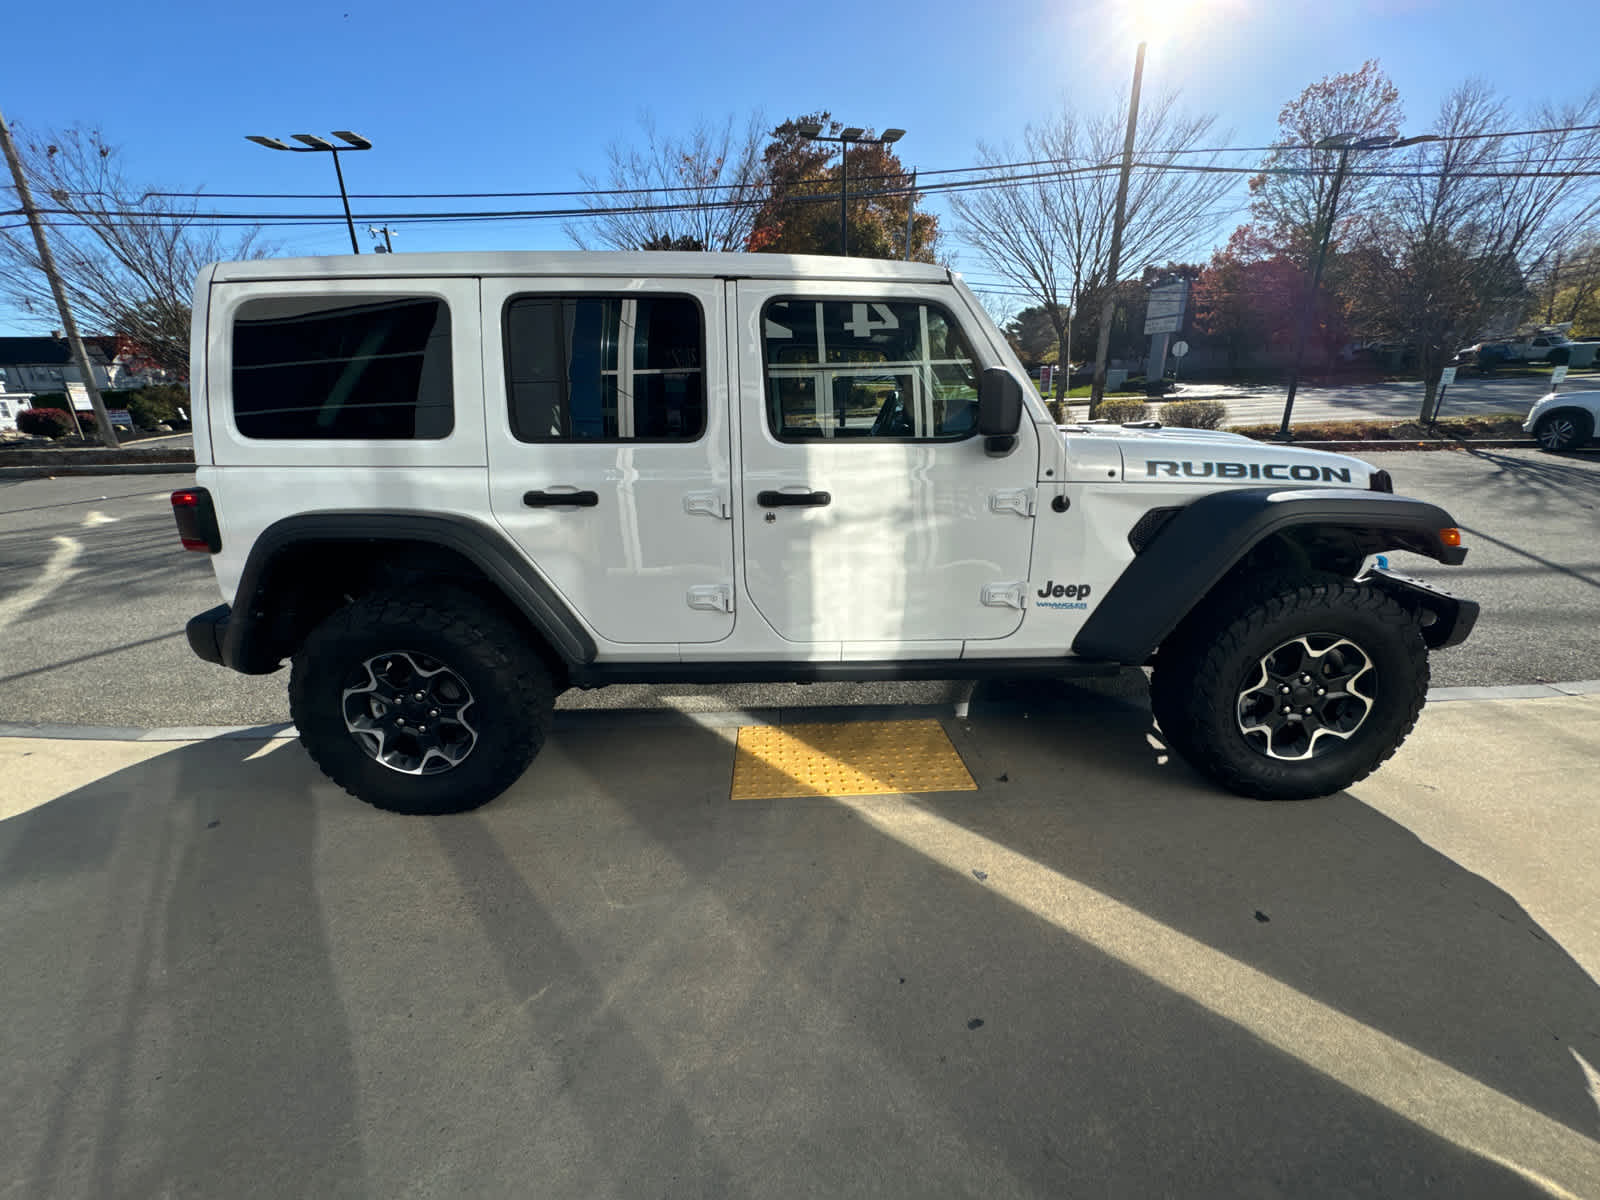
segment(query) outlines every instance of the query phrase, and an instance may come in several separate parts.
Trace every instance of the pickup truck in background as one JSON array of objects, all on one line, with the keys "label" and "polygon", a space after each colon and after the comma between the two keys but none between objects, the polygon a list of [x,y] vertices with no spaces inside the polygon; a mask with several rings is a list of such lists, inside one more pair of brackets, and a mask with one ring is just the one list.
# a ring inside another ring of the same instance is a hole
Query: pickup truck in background
[{"label": "pickup truck in background", "polygon": [[1570,324],[1564,326],[1548,326],[1510,338],[1485,340],[1463,349],[1458,356],[1462,361],[1476,363],[1480,368],[1491,369],[1503,365],[1534,362],[1547,362],[1556,365],[1565,364],[1574,367],[1594,366],[1600,347],[1600,341],[1571,341],[1567,336]]}]

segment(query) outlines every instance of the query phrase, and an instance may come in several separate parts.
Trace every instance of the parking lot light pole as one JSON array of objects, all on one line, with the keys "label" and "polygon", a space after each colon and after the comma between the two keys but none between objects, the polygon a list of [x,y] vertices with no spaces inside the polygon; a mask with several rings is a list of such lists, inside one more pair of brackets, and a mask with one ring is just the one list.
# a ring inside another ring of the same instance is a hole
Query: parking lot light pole
[{"label": "parking lot light pole", "polygon": [[1350,133],[1324,138],[1313,145],[1314,149],[1338,149],[1340,153],[1328,201],[1326,218],[1322,222],[1317,250],[1307,296],[1301,308],[1282,419],[1275,440],[1287,442],[1292,440],[1290,424],[1309,328],[1311,312],[1315,302],[1330,245],[1340,192],[1351,152],[1357,151],[1397,149],[1425,142],[1442,140],[1438,135],[1420,135],[1403,138],[1375,136],[1353,141]]},{"label": "parking lot light pole", "polygon": [[841,145],[840,227],[841,239],[841,253],[844,257],[849,255],[847,206],[848,198],[848,148],[851,143],[888,145],[898,141],[905,135],[906,130],[895,128],[886,129],[879,137],[866,137],[864,127],[850,127],[842,129],[838,136],[822,136],[820,124],[807,122],[794,127],[802,137],[812,141],[837,143]]},{"label": "parking lot light pole", "polygon": [[337,145],[319,136],[310,134],[296,134],[291,136],[302,146],[291,146],[278,139],[260,135],[247,135],[247,140],[273,150],[296,152],[331,152],[335,167],[344,214],[346,218],[352,250],[357,255],[360,251],[339,158],[340,152],[371,150],[372,142],[351,130],[333,131],[346,145]]}]

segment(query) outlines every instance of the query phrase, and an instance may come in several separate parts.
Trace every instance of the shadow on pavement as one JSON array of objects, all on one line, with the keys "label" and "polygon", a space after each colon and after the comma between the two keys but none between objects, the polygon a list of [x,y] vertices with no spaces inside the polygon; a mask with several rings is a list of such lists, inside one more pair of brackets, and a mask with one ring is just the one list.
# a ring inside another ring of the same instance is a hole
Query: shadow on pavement
[{"label": "shadow on pavement", "polygon": [[[970,721],[947,723],[981,790],[914,797],[729,801],[732,737],[692,722],[565,728],[509,795],[475,815],[415,821],[372,812],[321,780],[297,746],[218,741],[174,750],[0,824],[0,961],[7,963],[3,1044],[13,1071],[0,1086],[14,1179],[24,1195],[516,1193],[546,1195],[1277,1195],[1542,1194],[1521,1172],[1468,1149],[1457,1127],[1430,1117],[1431,1089],[1489,1105],[1459,1127],[1508,1112],[1560,1150],[1593,1137],[1596,1115],[1567,1046],[1596,1045],[1596,986],[1508,897],[1346,795],[1306,805],[1255,805],[1215,793],[1153,746],[1140,705],[1064,685],[1054,691],[990,690],[975,696]],[[1341,1040],[1371,1034],[1402,1073],[1423,1056],[1438,1067],[1414,1108],[1393,1098],[1410,1087],[1339,1065]],[[1518,1163],[1568,1179],[1584,1160],[1546,1162],[1539,1142]],[[1209,987],[1243,978],[1236,1012]]]},{"label": "shadow on pavement", "polygon": [[1482,486],[1512,488],[1526,493],[1544,495],[1570,506],[1581,497],[1591,499],[1600,498],[1600,474],[1591,468],[1570,465],[1574,462],[1594,462],[1595,454],[1580,451],[1567,454],[1542,454],[1537,457],[1513,455],[1463,444],[1466,453],[1492,467],[1492,471],[1481,479]]}]

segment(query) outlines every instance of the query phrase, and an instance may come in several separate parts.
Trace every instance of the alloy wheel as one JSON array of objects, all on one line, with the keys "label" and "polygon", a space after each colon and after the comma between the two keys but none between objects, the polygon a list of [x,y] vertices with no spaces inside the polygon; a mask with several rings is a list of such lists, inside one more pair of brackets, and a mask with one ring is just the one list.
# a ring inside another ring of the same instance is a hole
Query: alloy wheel
[{"label": "alloy wheel", "polygon": [[457,767],[475,748],[479,735],[466,716],[475,699],[463,678],[439,660],[411,651],[391,651],[368,658],[353,673],[341,696],[341,708],[347,730],[368,755],[387,768],[407,775],[437,775]]},{"label": "alloy wheel", "polygon": [[1332,751],[1360,730],[1374,706],[1376,673],[1371,656],[1347,638],[1329,634],[1309,634],[1281,644],[1262,657],[1237,697],[1237,725],[1249,745],[1269,758],[1286,761],[1305,761]]}]

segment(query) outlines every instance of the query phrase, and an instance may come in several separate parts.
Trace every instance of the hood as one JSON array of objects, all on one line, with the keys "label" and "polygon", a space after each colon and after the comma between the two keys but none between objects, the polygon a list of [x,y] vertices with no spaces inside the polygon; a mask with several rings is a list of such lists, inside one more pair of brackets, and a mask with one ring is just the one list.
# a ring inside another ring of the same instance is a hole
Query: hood
[{"label": "hood", "polygon": [[1066,437],[1114,444],[1122,459],[1124,481],[1153,483],[1261,486],[1265,485],[1320,486],[1369,489],[1376,468],[1351,456],[1257,440],[1226,432],[1180,428],[1146,428],[1123,426],[1091,425],[1065,427]]}]

